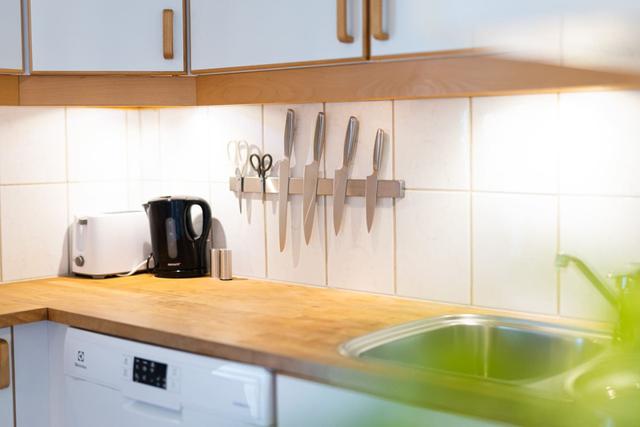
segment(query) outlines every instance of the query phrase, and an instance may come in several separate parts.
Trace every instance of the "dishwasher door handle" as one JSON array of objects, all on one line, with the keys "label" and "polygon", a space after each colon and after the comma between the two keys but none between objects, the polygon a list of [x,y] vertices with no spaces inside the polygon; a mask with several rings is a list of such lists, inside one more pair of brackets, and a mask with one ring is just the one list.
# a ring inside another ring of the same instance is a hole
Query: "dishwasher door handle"
[{"label": "dishwasher door handle", "polygon": [[125,426],[164,426],[179,426],[183,424],[182,408],[175,410],[141,401],[137,400],[125,399],[127,400],[122,407],[124,414]]}]

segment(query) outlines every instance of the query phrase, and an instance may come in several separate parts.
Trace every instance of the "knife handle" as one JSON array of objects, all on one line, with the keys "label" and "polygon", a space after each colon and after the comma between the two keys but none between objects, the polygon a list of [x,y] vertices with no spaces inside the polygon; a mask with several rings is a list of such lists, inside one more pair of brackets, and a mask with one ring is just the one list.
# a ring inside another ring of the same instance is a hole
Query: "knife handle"
[{"label": "knife handle", "polygon": [[294,123],[294,119],[295,115],[294,110],[288,108],[286,118],[284,138],[284,153],[285,157],[290,158],[291,156],[293,145]]},{"label": "knife handle", "polygon": [[373,171],[378,172],[381,165],[382,155],[384,140],[384,132],[382,129],[378,129],[376,135],[374,148],[373,155]]},{"label": "knife handle", "polygon": [[313,155],[314,161],[319,161],[322,155],[325,137],[325,115],[323,112],[319,112],[317,116],[314,137],[314,148]]},{"label": "knife handle", "polygon": [[354,154],[358,136],[359,124],[358,119],[352,115],[349,120],[345,137],[344,149],[343,158],[343,166],[348,166],[351,162]]}]

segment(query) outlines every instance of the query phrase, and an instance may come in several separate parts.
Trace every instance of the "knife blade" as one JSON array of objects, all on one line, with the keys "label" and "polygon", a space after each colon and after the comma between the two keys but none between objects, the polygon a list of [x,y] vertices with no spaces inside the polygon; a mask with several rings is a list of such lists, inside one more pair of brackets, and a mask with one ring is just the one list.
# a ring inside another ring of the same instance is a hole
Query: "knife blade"
[{"label": "knife blade", "polygon": [[378,174],[381,163],[384,139],[384,132],[382,129],[378,129],[376,135],[373,156],[373,173],[366,178],[365,191],[367,231],[370,233],[372,226],[377,200]]},{"label": "knife blade", "polygon": [[284,136],[284,158],[279,165],[279,198],[278,202],[279,210],[279,243],[280,251],[283,252],[286,244],[287,205],[289,188],[290,159],[293,146],[294,120],[295,115],[293,109],[287,109]]},{"label": "knife blade", "polygon": [[346,191],[349,166],[352,160],[355,150],[358,134],[359,123],[356,117],[351,116],[346,130],[343,157],[343,167],[335,171],[334,186],[334,202],[333,209],[334,231],[337,236],[341,225],[346,195]]},{"label": "knife blade", "polygon": [[319,167],[319,162],[322,155],[325,136],[325,116],[323,112],[319,112],[317,116],[314,135],[313,158],[314,160],[309,164],[305,166],[303,181],[303,217],[305,241],[308,245],[310,240],[313,226],[317,196],[317,187]]}]

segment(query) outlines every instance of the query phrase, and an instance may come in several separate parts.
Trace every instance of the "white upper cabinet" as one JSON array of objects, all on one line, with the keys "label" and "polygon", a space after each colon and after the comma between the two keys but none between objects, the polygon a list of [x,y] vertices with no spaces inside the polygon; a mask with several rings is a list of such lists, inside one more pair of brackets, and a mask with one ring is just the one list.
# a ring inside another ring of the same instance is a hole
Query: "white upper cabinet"
[{"label": "white upper cabinet", "polygon": [[372,58],[415,54],[444,53],[469,49],[493,49],[500,53],[507,52],[527,53],[534,52],[554,56],[559,54],[561,31],[561,11],[556,0],[517,1],[509,0],[485,0],[481,1],[459,0],[371,0],[370,21],[371,53]]},{"label": "white upper cabinet", "polygon": [[371,57],[390,56],[473,48],[473,24],[475,18],[472,13],[472,5],[475,1],[463,0],[371,0],[370,21]]},{"label": "white upper cabinet", "polygon": [[21,72],[23,68],[22,47],[21,0],[0,0],[0,73],[17,73]]},{"label": "white upper cabinet", "polygon": [[10,353],[11,345],[11,332],[10,328],[0,329],[0,427],[13,427],[14,412],[12,370],[11,362],[12,358]]},{"label": "white upper cabinet", "polygon": [[190,12],[191,32],[191,62],[193,72],[201,72],[249,68],[272,68],[277,66],[340,61],[357,61],[365,58],[363,34],[363,13],[365,0],[312,0],[308,1],[290,0],[191,0]]},{"label": "white upper cabinet", "polygon": [[32,73],[135,73],[164,74],[184,72],[184,39],[183,0],[30,0]]}]

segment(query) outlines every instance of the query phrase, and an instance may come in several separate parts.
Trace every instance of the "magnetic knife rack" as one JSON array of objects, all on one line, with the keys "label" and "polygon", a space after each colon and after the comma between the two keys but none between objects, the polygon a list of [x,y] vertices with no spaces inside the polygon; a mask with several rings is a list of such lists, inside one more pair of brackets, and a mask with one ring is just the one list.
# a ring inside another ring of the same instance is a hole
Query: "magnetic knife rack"
[{"label": "magnetic knife rack", "polygon": [[[404,181],[398,180],[379,180],[377,188],[377,198],[404,198],[405,186]],[[346,197],[365,197],[365,179],[349,179],[347,182]],[[244,177],[243,193],[262,193],[262,180],[258,177]],[[330,178],[318,178],[317,189],[316,195],[321,196],[333,195],[334,180]],[[290,177],[289,180],[289,195],[303,195],[303,179]],[[275,194],[279,193],[278,187],[279,183],[279,178],[275,177],[267,177],[265,186],[267,194]],[[240,190],[240,179],[235,177],[229,177],[229,190],[236,192]]]}]

